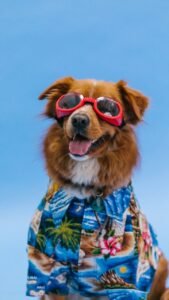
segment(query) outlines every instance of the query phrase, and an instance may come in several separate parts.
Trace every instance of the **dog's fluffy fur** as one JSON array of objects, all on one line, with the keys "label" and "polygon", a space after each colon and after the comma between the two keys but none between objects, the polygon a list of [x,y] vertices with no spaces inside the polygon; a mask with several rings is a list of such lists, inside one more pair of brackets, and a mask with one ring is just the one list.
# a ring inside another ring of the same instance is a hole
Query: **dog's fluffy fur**
[{"label": "dog's fluffy fur", "polygon": [[[123,81],[115,83],[91,80],[76,80],[71,77],[66,77],[55,82],[40,95],[39,100],[47,98],[48,100],[44,114],[48,117],[54,119],[54,123],[49,129],[45,137],[43,150],[46,163],[46,168],[49,176],[60,185],[69,190],[76,195],[83,197],[98,194],[101,190],[104,196],[116,189],[129,183],[131,179],[133,170],[137,164],[139,157],[139,153],[136,138],[134,131],[134,126],[141,122],[145,111],[148,106],[148,99],[142,93],[131,88]],[[80,108],[68,117],[65,117],[62,123],[56,121],[55,106],[57,99],[62,95],[70,92],[77,92],[86,97],[91,97],[96,98],[101,96],[105,96],[119,101],[123,107],[125,126],[122,128],[115,127],[99,119],[90,105],[86,105]],[[92,140],[95,146],[90,149],[86,156],[84,161],[80,161],[75,157],[69,156],[69,144],[74,136],[74,130],[71,122],[73,115],[77,113],[88,115],[90,123],[85,133],[85,138]],[[165,290],[165,283],[168,271],[168,263],[163,256],[159,263],[159,267],[157,271],[150,295],[148,300],[159,300]],[[164,300],[169,299],[166,292],[162,299]],[[60,299],[53,296],[51,299]]]}]

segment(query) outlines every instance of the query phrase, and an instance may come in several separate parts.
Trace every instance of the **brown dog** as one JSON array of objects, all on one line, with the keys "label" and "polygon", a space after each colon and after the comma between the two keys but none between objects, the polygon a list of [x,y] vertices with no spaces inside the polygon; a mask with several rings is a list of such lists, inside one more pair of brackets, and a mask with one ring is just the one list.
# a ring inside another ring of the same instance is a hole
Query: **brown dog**
[{"label": "brown dog", "polygon": [[[76,195],[87,196],[91,195],[96,196],[100,191],[105,197],[113,190],[123,186],[130,182],[133,170],[137,164],[139,157],[139,153],[136,139],[134,131],[134,126],[141,122],[145,111],[148,106],[148,98],[138,91],[131,88],[123,81],[115,83],[91,80],[76,80],[71,77],[66,77],[55,82],[39,96],[40,100],[47,98],[48,100],[45,112],[46,117],[53,118],[54,122],[49,129],[44,141],[44,146],[43,150],[46,163],[46,167],[49,177],[51,178],[61,186],[72,191]],[[118,100],[123,109],[124,115],[124,123],[122,128],[112,126],[98,117],[89,103],[81,107],[61,121],[56,122],[56,112],[55,108],[57,100],[63,95],[72,92],[79,93],[86,97],[90,97],[97,98],[103,96]],[[162,255],[158,267],[149,297],[149,300],[165,300],[169,299],[169,295],[165,287],[166,279],[168,275],[168,262]],[[72,119],[77,112],[79,116],[87,116],[88,122],[85,129],[85,136],[80,136],[80,134],[75,137]],[[72,142],[75,140],[73,148],[74,151],[77,145],[82,145],[83,138],[90,141],[90,147],[84,148],[80,150],[85,156],[85,161],[80,161],[79,156],[73,155],[69,155],[72,148]],[[65,298],[52,295],[50,296],[44,296],[42,300],[57,300]]]}]

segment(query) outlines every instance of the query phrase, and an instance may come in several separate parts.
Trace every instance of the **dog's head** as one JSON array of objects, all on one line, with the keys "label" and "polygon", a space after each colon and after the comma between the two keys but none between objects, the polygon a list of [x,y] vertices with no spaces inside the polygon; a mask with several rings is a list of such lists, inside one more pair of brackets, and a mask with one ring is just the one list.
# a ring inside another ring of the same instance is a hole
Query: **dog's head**
[{"label": "dog's head", "polygon": [[[137,161],[138,154],[135,136],[133,132],[133,125],[137,125],[142,120],[144,112],[148,105],[148,99],[141,93],[127,86],[123,80],[116,83],[92,80],[76,80],[71,77],[66,77],[55,82],[39,96],[40,100],[46,98],[48,99],[45,112],[45,115],[56,120],[56,121],[50,129],[45,139],[44,146],[44,151],[49,175],[59,180],[58,177],[71,182],[72,175],[71,171],[80,163],[87,160],[95,159],[99,165],[99,170],[97,175],[97,179],[91,179],[90,186],[96,183],[105,186],[107,182],[109,186],[111,180],[116,187],[115,181],[125,180],[130,177],[133,168]],[[79,106],[69,114],[58,115],[56,105],[63,95],[67,95],[62,102],[62,108],[71,109],[72,105],[71,101],[79,101],[79,97],[86,99],[86,102]],[[108,115],[108,119],[114,119],[119,113],[121,109],[121,118],[119,124],[113,124],[105,119],[103,115]],[[103,113],[101,117],[94,108],[93,104],[90,99],[98,100],[99,110]],[[100,96],[112,101],[103,101],[99,102]],[[83,172],[88,172],[85,167]]]}]

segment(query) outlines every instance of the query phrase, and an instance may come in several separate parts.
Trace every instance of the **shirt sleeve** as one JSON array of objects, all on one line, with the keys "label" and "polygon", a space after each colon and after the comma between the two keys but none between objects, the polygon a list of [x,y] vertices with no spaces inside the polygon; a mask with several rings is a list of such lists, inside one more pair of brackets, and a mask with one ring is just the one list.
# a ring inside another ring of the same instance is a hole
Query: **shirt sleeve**
[{"label": "shirt sleeve", "polygon": [[46,255],[35,248],[31,246],[28,246],[28,263],[27,284],[26,296],[31,296],[40,297],[46,294],[48,285],[50,281],[50,276],[52,272],[53,267],[55,263],[55,261],[53,258]]},{"label": "shirt sleeve", "polygon": [[46,195],[44,196],[34,214],[29,227],[28,234],[28,241],[27,250],[28,258],[27,287],[26,296],[32,296],[39,297],[43,296],[46,292],[52,270],[55,263],[54,256],[54,246],[48,236],[48,229],[54,227],[53,218],[51,212],[49,208],[49,202],[52,197],[56,191],[56,187],[50,181]]}]

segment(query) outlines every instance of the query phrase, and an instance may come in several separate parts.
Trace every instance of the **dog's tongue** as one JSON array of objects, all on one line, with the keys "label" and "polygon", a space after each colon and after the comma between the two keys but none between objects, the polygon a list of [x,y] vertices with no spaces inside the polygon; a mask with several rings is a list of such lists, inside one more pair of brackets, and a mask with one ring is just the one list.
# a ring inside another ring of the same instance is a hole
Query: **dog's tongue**
[{"label": "dog's tongue", "polygon": [[79,141],[81,140],[77,141],[79,140],[73,140],[75,141],[71,141],[69,144],[69,150],[71,154],[77,155],[81,155],[81,156],[86,154],[90,147],[92,143],[91,141],[87,140]]}]

